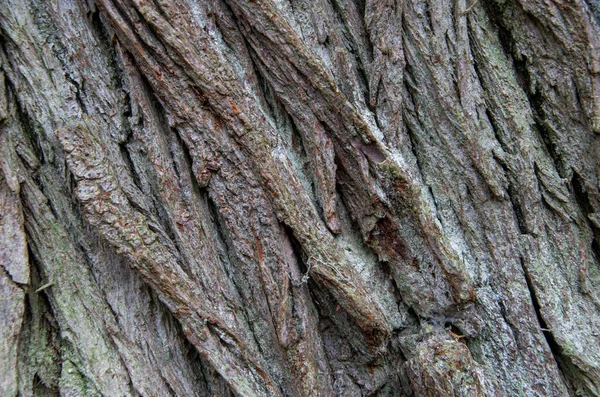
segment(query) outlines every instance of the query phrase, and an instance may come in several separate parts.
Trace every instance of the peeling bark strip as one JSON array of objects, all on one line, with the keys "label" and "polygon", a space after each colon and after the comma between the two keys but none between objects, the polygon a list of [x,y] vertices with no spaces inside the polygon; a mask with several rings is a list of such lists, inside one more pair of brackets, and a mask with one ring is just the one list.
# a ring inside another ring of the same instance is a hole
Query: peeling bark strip
[{"label": "peeling bark strip", "polygon": [[94,0],[3,0],[0,7],[0,395],[27,395],[404,396],[600,395],[600,65],[600,29],[596,1],[382,1]]}]

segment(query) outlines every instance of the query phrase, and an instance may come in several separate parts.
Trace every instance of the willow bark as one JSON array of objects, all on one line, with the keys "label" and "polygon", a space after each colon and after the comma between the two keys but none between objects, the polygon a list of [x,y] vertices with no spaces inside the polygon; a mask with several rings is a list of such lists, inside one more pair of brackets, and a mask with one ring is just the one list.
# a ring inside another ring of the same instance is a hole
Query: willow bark
[{"label": "willow bark", "polygon": [[403,1],[399,0],[210,0],[3,0],[0,6],[0,394],[4,396],[54,395],[159,396],[177,395],[254,396],[600,396],[600,6],[596,0]]}]

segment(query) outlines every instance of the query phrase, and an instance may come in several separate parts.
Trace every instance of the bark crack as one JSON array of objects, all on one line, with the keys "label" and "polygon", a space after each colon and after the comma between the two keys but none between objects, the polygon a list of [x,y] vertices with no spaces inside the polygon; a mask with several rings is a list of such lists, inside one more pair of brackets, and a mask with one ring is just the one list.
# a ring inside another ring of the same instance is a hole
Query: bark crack
[{"label": "bark crack", "polygon": [[569,386],[569,390],[572,395],[576,394],[572,392],[576,389],[573,383],[573,376],[577,376],[576,369],[568,355],[565,355],[562,348],[553,334],[553,330],[549,328],[541,312],[541,306],[537,296],[536,290],[534,286],[533,281],[522,257],[521,256],[520,261],[526,285],[530,295],[532,304],[537,320],[539,328],[543,335],[547,343],[547,345],[556,363],[564,383]]}]

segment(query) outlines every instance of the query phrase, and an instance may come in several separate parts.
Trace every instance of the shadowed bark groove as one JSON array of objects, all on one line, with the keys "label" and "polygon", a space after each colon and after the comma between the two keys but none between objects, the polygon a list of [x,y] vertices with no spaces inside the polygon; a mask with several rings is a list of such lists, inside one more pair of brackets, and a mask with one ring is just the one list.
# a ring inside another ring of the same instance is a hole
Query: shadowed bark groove
[{"label": "shadowed bark groove", "polygon": [[0,7],[0,395],[26,395],[405,396],[600,396],[600,162],[600,33],[597,1],[397,1],[87,0],[3,0]]}]

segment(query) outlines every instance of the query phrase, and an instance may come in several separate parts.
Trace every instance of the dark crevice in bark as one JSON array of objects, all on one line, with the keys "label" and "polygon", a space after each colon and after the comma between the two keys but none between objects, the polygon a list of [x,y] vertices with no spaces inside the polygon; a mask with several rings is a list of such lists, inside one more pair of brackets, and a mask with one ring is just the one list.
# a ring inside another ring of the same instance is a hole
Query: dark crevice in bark
[{"label": "dark crevice in bark", "polygon": [[405,127],[406,135],[408,136],[410,144],[410,149],[414,157],[417,166],[420,172],[424,169],[422,164],[422,160],[419,156],[419,151],[417,147],[417,134],[414,133],[411,127],[407,123]]},{"label": "dark crevice in bark", "polygon": [[[514,7],[511,11],[514,13],[519,12],[523,13],[527,18],[528,22],[536,26],[534,27],[548,36],[552,36],[549,40],[549,42],[555,42],[562,43],[562,39],[558,33],[560,31],[557,29],[548,28],[549,24],[533,12],[527,9],[522,3],[526,3],[519,0],[512,0],[507,4]],[[563,57],[567,54],[561,53],[561,56]],[[548,15],[553,11],[547,11]],[[514,9],[518,7],[518,11]],[[578,6],[574,6],[574,8]]]},{"label": "dark crevice in bark", "polygon": [[[41,134],[37,134],[34,120],[29,115],[29,113],[23,108],[21,103],[18,100],[18,96],[16,95],[16,91],[9,79],[6,79],[7,87],[14,96],[15,100],[17,115],[17,120],[21,126],[20,130],[24,133],[23,137],[27,139],[26,145],[31,148],[36,159],[42,164],[46,163],[46,157],[40,139]],[[17,153],[22,160],[24,164],[29,164],[28,159],[22,157],[18,150]],[[35,173],[31,176],[36,179],[38,178],[38,173]]]},{"label": "dark crevice in bark", "polygon": [[430,6],[428,2],[426,2],[423,6],[424,15],[429,29],[429,33],[432,34],[435,32],[432,15],[430,10]]},{"label": "dark crevice in bark", "polygon": [[[227,228],[220,214],[216,204],[209,194],[205,198],[210,218],[211,224],[214,225],[214,229],[219,247],[223,249],[226,256],[227,257],[222,259],[229,265],[223,266],[228,276],[234,282],[239,294],[240,290],[236,283],[235,276],[234,278],[230,271],[230,266],[234,265],[235,257],[234,249],[231,245],[231,241],[228,237],[227,232]],[[244,296],[241,293],[240,296]]]},{"label": "dark crevice in bark", "polygon": [[338,0],[332,0],[328,2],[331,4],[331,8],[337,20],[336,22],[340,28],[336,29],[341,37],[341,41],[347,46],[345,46],[349,53],[354,54],[358,47],[357,43],[352,39],[349,31],[349,27],[346,19],[344,16],[344,12],[341,7]]},{"label": "dark crevice in bark", "polygon": [[[474,45],[478,42],[474,36],[471,18],[467,18],[469,41],[469,48],[473,61],[472,66],[480,86],[484,92],[488,89],[479,64],[479,59],[478,52],[474,50]],[[513,150],[510,150],[502,135],[498,122],[491,109],[493,106],[489,101],[486,94],[485,101],[485,113],[492,131],[496,140],[504,152],[507,153],[512,154]],[[509,43],[504,43],[500,40],[505,55],[510,60],[511,58],[507,48],[503,47]],[[507,32],[502,33],[502,28],[498,26],[499,34],[506,34]],[[501,160],[494,156],[499,164]]]},{"label": "dark crevice in bark", "polygon": [[[347,312],[328,291],[323,288],[312,279],[308,279],[308,286],[310,294],[321,319],[320,324],[325,320],[331,324],[333,333],[338,341],[344,341],[341,343],[348,343],[352,353],[351,354],[355,362],[369,362],[374,356],[368,349],[369,344],[365,337],[364,333],[357,327],[351,317]],[[331,354],[326,345],[326,353],[329,357],[330,361],[338,361],[339,359]]]},{"label": "dark crevice in bark", "polygon": [[[62,176],[55,173],[49,175],[44,173],[35,181],[37,187],[47,200],[47,204],[54,218],[59,221],[69,224],[69,219],[64,219],[63,215],[66,211],[61,208],[63,204],[69,207],[66,210],[73,214],[77,214],[77,221],[81,223],[82,217],[78,214],[83,214],[80,212],[74,211],[82,208],[76,198],[74,198],[69,188],[71,185],[72,174],[65,168],[65,180]],[[74,241],[77,241],[78,237],[76,229],[69,227],[65,230]],[[53,183],[57,183],[61,186],[67,188],[63,191],[59,190],[55,190],[55,186],[45,183],[50,179]],[[65,199],[65,203],[57,202],[51,198],[56,195],[60,195]]]},{"label": "dark crevice in bark", "polygon": [[[197,179],[192,170],[192,165],[194,162],[190,149],[185,141],[178,132],[174,131],[175,138],[181,149],[181,153],[183,153],[183,159],[185,163],[188,172],[190,176],[190,184],[192,185],[192,189],[196,197],[205,197],[209,198],[209,195],[207,193],[207,186],[203,187],[199,184]],[[177,172],[181,173],[184,170],[178,170]],[[177,170],[177,166],[173,168]],[[213,202],[210,200],[209,204]],[[215,221],[219,219],[216,217]],[[174,164],[178,164],[175,161]]]},{"label": "dark crevice in bark", "polygon": [[62,69],[65,73],[65,76],[68,76],[68,71],[72,61],[67,50],[60,37],[62,31],[54,21],[54,17],[51,13],[53,10],[51,5],[40,1],[27,2],[35,26],[34,28],[45,41],[43,48],[36,48],[40,52],[49,50],[54,54],[61,65]]},{"label": "dark crevice in bark", "polygon": [[161,1],[154,0],[150,0],[151,2],[154,6],[154,10],[156,10],[158,14],[166,20],[168,20],[168,16],[163,9],[161,5],[160,6]]},{"label": "dark crevice in bark", "polygon": [[[357,75],[358,75],[363,92],[363,99],[365,104],[372,114],[374,120],[378,129],[384,132],[384,129],[380,122],[378,117],[376,108],[377,104],[371,104],[370,97],[371,94],[369,85],[369,81],[366,69],[361,60],[361,59],[356,52],[350,51],[351,55],[355,55]],[[381,79],[376,86],[372,88],[376,91],[374,92],[379,92],[382,86]]]},{"label": "dark crevice in bark", "polygon": [[[48,312],[52,313],[52,320],[50,323],[57,329],[56,319],[55,321],[48,298],[48,290],[37,291],[41,286],[46,284],[49,280],[44,274],[43,267],[39,257],[35,248],[28,244],[28,254],[31,274],[30,281],[30,288],[27,294],[29,298],[35,295],[42,302],[42,306],[47,308]],[[28,235],[28,241],[33,241],[32,237]]]},{"label": "dark crevice in bark", "polygon": [[588,190],[584,179],[577,171],[573,170],[573,176],[571,180],[571,190],[587,224],[593,233],[593,237],[591,247],[597,262],[600,260],[600,252],[598,242],[600,239],[600,229],[590,221],[589,216],[595,212],[590,200]]},{"label": "dark crevice in bark", "polygon": [[[58,195],[65,199],[65,203],[56,203],[49,198],[47,204],[55,219],[60,222],[66,225],[71,225],[66,230],[74,246],[79,249],[85,262],[84,265],[90,270],[88,274],[91,278],[94,285],[100,286],[101,285],[94,270],[93,258],[96,253],[110,249],[103,245],[103,238],[92,232],[86,232],[92,228],[84,224],[82,218],[76,217],[78,224],[74,225],[70,219],[64,219],[64,210],[56,206],[66,205],[71,207],[70,214],[81,214],[81,208],[76,208],[76,204],[68,200],[68,192],[52,192],[52,196]],[[38,274],[42,275],[42,258],[29,246],[29,255],[31,268],[37,271]],[[99,293],[107,308],[117,324],[119,323],[119,315],[108,301],[104,290],[99,287]],[[47,294],[53,292],[50,290],[44,290],[39,292],[32,292],[46,299],[49,308],[53,307]],[[130,382],[130,387],[133,389],[131,382],[131,375],[120,354],[119,359],[126,369]],[[92,248],[82,244],[82,241],[89,241],[96,242],[96,246]],[[115,351],[119,351],[117,345],[113,339],[107,341]],[[46,194],[45,189],[51,189],[54,187],[46,187],[42,185],[38,186],[41,192]],[[32,290],[36,291],[40,284],[46,284],[39,279],[38,285],[32,284]],[[107,326],[107,333],[114,336],[113,330]],[[71,281],[73,287],[79,291],[79,288],[75,282]],[[88,239],[82,240],[83,235],[88,235]],[[48,288],[58,288],[58,286],[52,285]],[[70,345],[69,341],[64,341],[63,344]],[[49,277],[46,282],[54,282]],[[70,347],[75,351],[75,346]],[[80,376],[84,377],[80,370]],[[70,253],[76,255],[78,253]],[[114,252],[113,255],[118,256]]]},{"label": "dark crevice in bark", "polygon": [[[246,51],[250,56],[249,58],[253,74],[257,79],[255,87],[258,90],[254,92],[261,99],[261,104],[265,104],[270,112],[269,111],[269,116],[272,120],[276,119],[273,116],[277,104],[271,103],[268,93],[273,89],[266,78],[261,72],[261,68],[258,66],[261,59],[248,40],[248,36],[243,34],[242,31],[239,20],[228,2],[224,0],[219,3],[225,10],[225,12],[232,16],[232,23],[234,23]],[[228,35],[223,34],[224,30],[222,26],[220,26],[218,18],[215,18],[215,23],[222,34],[223,39],[231,52],[238,55],[243,54],[242,50],[235,47],[235,43],[228,40]],[[272,97],[274,101],[278,102],[277,95],[272,91]],[[218,113],[213,112],[216,117]],[[207,105],[209,105],[208,100],[206,100]]]},{"label": "dark crevice in bark", "polygon": [[[254,73],[258,80],[259,92],[260,97],[267,106],[270,112],[269,117],[277,122],[277,117],[275,117],[277,110],[281,110],[281,114],[282,121],[287,121],[291,132],[290,136],[291,146],[290,151],[295,154],[298,158],[301,180],[303,179],[309,184],[308,189],[311,200],[320,218],[326,223],[326,218],[323,207],[319,202],[317,198],[318,197],[316,177],[313,172],[308,155],[309,151],[307,147],[310,143],[306,142],[300,131],[300,128],[284,104],[279,100],[274,87],[269,83],[268,78],[261,73],[262,68],[258,65],[262,62],[260,56],[252,47],[244,35],[244,41],[251,59]],[[326,123],[321,123],[327,137],[333,137],[335,140],[335,135]],[[310,131],[306,131],[305,134],[310,134]],[[300,71],[296,69],[299,74],[302,75]],[[289,160],[295,160],[292,156]]]},{"label": "dark crevice in bark", "polygon": [[548,326],[541,312],[541,306],[530,274],[525,265],[523,258],[519,258],[526,283],[531,299],[532,304],[540,329],[546,340],[548,348],[549,348],[556,363],[564,383],[568,386],[570,392],[573,396],[573,391],[577,389],[574,384],[574,377],[577,377],[576,369],[573,365],[570,358],[566,355],[564,353],[562,348],[553,335],[553,330],[548,328]]},{"label": "dark crevice in bark", "polygon": [[[498,37],[507,58],[512,61],[514,70],[517,80],[528,100],[533,114],[535,123],[532,127],[541,138],[541,142],[543,143],[548,154],[553,161],[554,165],[560,176],[564,178],[563,172],[562,161],[558,146],[555,141],[557,140],[557,133],[551,128],[546,119],[546,113],[544,109],[545,100],[543,95],[539,88],[533,84],[530,67],[530,62],[526,56],[518,52],[514,45],[515,41],[512,32],[507,28],[502,20],[502,9],[498,4],[489,2],[486,6],[489,16],[498,29]],[[532,17],[532,23],[537,23],[536,19]]]},{"label": "dark crevice in bark", "polygon": [[[116,324],[120,325],[120,317],[117,312],[115,308],[111,305],[107,298],[105,289],[99,288],[100,293],[110,313],[114,319]],[[100,286],[101,284],[97,278],[96,271],[95,273],[92,265],[88,265],[90,269],[90,273],[96,285]],[[113,340],[111,340],[112,346],[117,350],[117,343]],[[107,328],[108,334],[115,336],[111,329]],[[125,368],[127,367],[120,356],[121,361]],[[129,377],[131,380],[131,375],[128,370]],[[89,257],[87,258],[89,262]]]},{"label": "dark crevice in bark", "polygon": [[[485,113],[490,125],[495,138],[498,143],[502,149],[505,153],[512,154],[512,150],[510,150],[503,138],[500,132],[500,128],[498,126],[497,121],[491,111],[489,107],[490,106],[486,106]],[[494,155],[494,156],[499,164],[503,161]],[[475,67],[478,76],[479,76],[478,69],[479,68]]]},{"label": "dark crevice in bark", "polygon": [[471,338],[467,335],[465,333],[460,327],[452,321],[446,321],[443,326],[453,337],[457,339],[459,343],[462,343],[468,345],[468,343]]},{"label": "dark crevice in bark", "polygon": [[[420,326],[421,320],[424,318],[419,315],[414,307],[407,305],[406,304],[407,310],[407,312],[410,318],[414,320],[414,326]],[[410,326],[407,326],[407,328],[410,328]]]},{"label": "dark crevice in bark", "polygon": [[[126,141],[119,144],[119,149],[128,171],[135,186],[148,197],[152,198],[150,209],[145,208],[139,203],[137,199],[133,199],[126,195],[131,206],[135,209],[149,217],[152,221],[148,222],[148,227],[160,236],[166,236],[172,243],[177,252],[181,267],[188,276],[193,277],[193,273],[187,261],[181,253],[185,252],[179,244],[179,240],[173,228],[168,216],[168,211],[161,205],[157,202],[156,195],[147,190],[152,188],[147,186],[140,174],[139,165],[132,157],[131,150],[135,150],[135,143],[133,135],[130,130]],[[153,188],[156,190],[156,181],[152,181]],[[158,225],[153,225],[153,220]]]},{"label": "dark crevice in bark", "polygon": [[[502,318],[510,330],[511,336],[516,346],[516,351],[526,351],[526,349],[522,349],[519,342],[519,329],[520,329],[518,324],[514,324],[510,318],[509,320],[508,310],[504,300],[500,299],[498,302],[499,311]],[[493,289],[495,294],[497,292]]]},{"label": "dark crevice in bark", "polygon": [[[196,179],[193,174],[192,169],[193,159],[191,154],[189,148],[184,139],[182,139],[180,134],[176,131],[177,130],[173,131],[173,135],[182,153],[184,162],[186,166],[186,170],[189,174],[190,178],[190,182],[193,190],[196,195],[200,195],[207,190],[205,188],[201,187]],[[175,174],[179,175],[185,170],[180,170],[177,166],[174,166]],[[173,164],[178,165],[174,157],[174,153],[170,150],[171,157],[173,162]]]},{"label": "dark crevice in bark", "polygon": [[[203,380],[206,390],[210,390],[210,382],[205,374],[205,371],[211,370],[211,366],[203,358],[195,347],[186,337],[181,324],[156,294],[151,287],[142,280],[144,292],[146,292],[149,299],[149,306],[152,310],[148,315],[152,317],[152,321],[164,321],[166,327],[178,337],[176,341],[164,340],[160,341],[164,343],[181,343],[184,356],[192,365],[191,366],[194,371],[195,380]],[[170,383],[165,378],[165,384],[172,390]],[[215,377],[222,381],[222,379],[218,373],[214,373]],[[164,380],[162,368],[159,371]],[[173,396],[179,395],[173,391]],[[133,277],[137,277],[136,273]]]},{"label": "dark crevice in bark", "polygon": [[389,263],[385,261],[379,261],[378,266],[382,269],[383,273],[387,276],[391,283],[394,289],[394,295],[396,302],[398,306],[398,310],[401,310],[399,306],[402,306],[402,310],[406,311],[408,316],[406,325],[402,327],[392,329],[392,333],[397,333],[413,325],[417,325],[419,321],[419,317],[413,308],[405,303],[402,294],[395,278],[392,271],[391,267]]},{"label": "dark crevice in bark", "polygon": [[428,189],[431,199],[431,203],[433,204],[432,208],[434,211],[436,217],[443,229],[444,223],[442,218],[439,212],[437,201],[432,188],[428,185],[426,185]]},{"label": "dark crevice in bark", "polygon": [[532,232],[527,228],[527,224],[524,212],[522,207],[518,200],[520,196],[519,188],[516,185],[514,181],[516,177],[513,172],[509,169],[507,164],[503,161],[497,158],[497,162],[507,177],[508,183],[507,191],[508,199],[515,215],[517,225],[520,233],[523,234],[529,234]]},{"label": "dark crevice in bark", "polygon": [[[178,396],[178,393],[174,390],[172,386],[166,377],[161,372],[159,375],[163,382],[169,392],[170,396],[174,396],[174,397]],[[142,395],[144,394],[140,393],[138,394]]]},{"label": "dark crevice in bark", "polygon": [[[404,89],[408,96],[403,98],[404,101],[409,101],[412,105],[411,107],[417,112],[417,106],[416,106],[414,93],[417,89],[414,84],[410,69],[412,68],[406,59],[406,66],[404,78]],[[419,152],[417,149],[418,134],[416,134],[408,121],[405,124],[405,130],[410,142],[410,150],[414,157],[417,167],[422,174],[423,170],[422,159],[420,159]],[[410,111],[408,106],[404,106],[406,112]],[[405,115],[405,120],[409,120],[412,118]],[[419,116],[415,113],[415,120],[418,120]],[[427,151],[423,151],[425,154]]]},{"label": "dark crevice in bark", "polygon": [[90,22],[91,31],[95,31],[100,39],[98,44],[104,44],[106,47],[106,49],[109,49],[114,53],[111,46],[108,46],[110,43],[109,35],[105,25],[102,21],[99,10],[94,6],[94,8],[88,11],[87,16]]},{"label": "dark crevice in bark", "polygon": [[[357,76],[362,87],[364,102],[372,113],[379,129],[382,130],[382,129],[377,120],[376,109],[371,104],[369,99],[370,95],[369,88],[369,80],[363,60],[361,58],[358,51],[359,45],[350,33],[351,29],[346,18],[344,17],[344,13],[338,0],[332,0],[330,3],[335,14],[338,20],[338,24],[342,26],[343,28],[337,31],[341,31],[342,42],[346,45],[346,49],[350,55],[352,55],[355,61]],[[367,36],[366,32],[357,32],[362,36]],[[372,54],[373,51],[371,47],[368,51]],[[373,46],[368,39],[369,47]]]},{"label": "dark crevice in bark", "polygon": [[598,0],[584,0],[584,1],[587,5],[589,9],[591,14],[595,20],[598,25],[600,26],[600,1]]},{"label": "dark crevice in bark", "polygon": [[312,172],[309,166],[308,153],[303,139],[297,126],[292,117],[288,114],[287,116],[289,120],[291,129],[291,141],[292,145],[291,149],[295,152],[303,163],[303,167],[302,169],[305,175],[310,177],[309,181],[312,187],[312,191],[313,197],[315,193],[314,188],[315,184],[313,179]]},{"label": "dark crevice in bark", "polygon": [[600,268],[600,242],[599,244],[600,239],[598,237],[594,237],[591,244],[592,250],[593,251],[596,262],[596,263]]},{"label": "dark crevice in bark", "polygon": [[[122,354],[122,353],[119,349],[114,336],[110,329],[107,329],[108,333],[111,337],[108,342],[114,350],[118,352],[117,360],[125,370],[128,379],[128,383],[129,391],[132,396],[138,397],[143,395],[136,387],[133,382],[133,380],[130,367],[126,363],[125,359]],[[115,313],[114,312],[111,307],[111,312]],[[108,308],[111,306],[107,304]]]},{"label": "dark crevice in bark", "polygon": [[[136,167],[136,164],[132,158],[129,147],[132,142],[133,135],[130,130],[126,133],[128,134],[126,141],[119,143],[119,150],[128,172],[134,185],[142,192],[144,192],[144,185]],[[137,204],[131,203],[135,206]]]},{"label": "dark crevice in bark", "polygon": [[[425,153],[426,151],[418,147],[419,134],[415,133],[407,121],[405,124],[406,135],[409,139],[409,147],[414,157],[419,174],[423,177],[425,169],[425,165],[423,164],[423,160],[419,153]],[[433,189],[428,183],[424,182],[424,186],[428,189],[431,198],[432,208],[437,219],[443,228],[444,223],[443,220],[439,212],[437,203]],[[405,89],[409,94],[414,107],[414,97],[410,87],[407,81],[409,79],[405,79]],[[406,119],[410,119],[407,116]]]},{"label": "dark crevice in bark", "polygon": [[[235,53],[239,53],[235,45],[236,43],[235,38],[242,40],[249,54],[250,54],[251,47],[246,36],[242,32],[242,28],[240,25],[240,21],[230,5],[228,0],[217,0],[215,5],[211,6],[210,12],[212,17],[214,17],[214,22],[221,33],[224,41],[230,50]],[[225,33],[228,29],[227,24],[229,21],[237,30],[233,40]],[[226,14],[229,20],[227,21],[223,21],[219,18],[219,11],[222,11],[221,14]],[[289,6],[293,9],[291,2]],[[216,11],[216,8],[220,10]]]},{"label": "dark crevice in bark", "polygon": [[581,210],[583,215],[586,219],[590,228],[597,235],[600,230],[591,223],[588,218],[588,215],[594,213],[594,209],[592,205],[590,200],[587,186],[586,186],[584,178],[575,170],[573,170],[573,175],[571,181],[571,189],[574,196]]},{"label": "dark crevice in bark", "polygon": [[274,114],[278,106],[284,107],[277,98],[272,86],[269,84],[268,80],[261,72],[261,68],[259,67],[260,57],[252,47],[248,41],[247,37],[243,36],[244,43],[248,52],[249,53],[254,75],[257,80],[256,88],[258,89],[258,95],[266,105],[269,112],[269,117],[273,120],[275,120]]},{"label": "dark crevice in bark", "polygon": [[[184,254],[187,251],[182,247],[168,215],[168,209],[164,208],[161,204],[156,202],[158,200],[155,195],[151,195],[154,199],[154,203],[157,214],[157,218],[166,234],[175,247],[181,268],[191,279],[195,279],[194,273],[188,260]],[[192,171],[192,159],[187,146],[178,133],[174,132],[173,135],[175,140],[183,155],[183,159],[186,166],[193,192],[195,197],[208,197],[206,190],[200,187]],[[159,117],[162,125],[165,130],[170,131],[165,116],[164,110],[158,101],[153,101],[155,110]],[[177,166],[178,162],[174,158],[174,153],[169,150],[175,174],[178,175],[184,170],[179,170]],[[154,181],[154,191],[158,190],[156,181]],[[204,285],[204,280],[197,280],[200,284]],[[151,98],[156,99],[152,94]],[[144,83],[147,83],[144,78]]]},{"label": "dark crevice in bark", "polygon": [[[564,221],[568,222],[572,220],[564,211],[557,211],[556,206],[549,202],[545,194],[541,194],[541,202],[546,210],[550,213],[553,213]],[[541,192],[544,188],[539,178],[537,165],[535,165],[534,172],[535,170],[536,177],[538,181],[538,187]]]},{"label": "dark crevice in bark", "polygon": [[[118,13],[127,25],[132,26],[134,26],[133,25],[130,14],[126,12],[126,7],[127,9],[128,5],[122,2],[118,1],[112,1],[112,6],[116,9]],[[133,30],[135,34],[135,29],[133,29]],[[102,15],[105,16],[106,18],[106,15]],[[98,1],[95,2],[98,3]]]},{"label": "dark crevice in bark", "polygon": [[[379,94],[383,88],[383,83],[380,78],[377,85],[374,89],[377,94],[375,98],[375,104],[371,104],[369,99],[370,91],[369,87],[367,85],[366,94],[367,96],[365,100],[369,110],[371,111],[374,122],[378,129],[384,134],[385,134],[387,129],[384,126],[381,120],[376,108],[378,104],[379,99],[378,98]],[[390,144],[390,138],[386,135],[385,135],[386,143]]]},{"label": "dark crevice in bark", "polygon": [[[228,234],[227,226],[220,214],[216,204],[210,195],[206,195],[206,202],[211,218],[211,222],[215,227],[216,236],[218,240],[218,244],[224,251],[225,258],[220,258],[224,263],[223,267],[228,277],[231,281],[239,297],[245,299],[246,295],[241,284],[247,282],[242,272],[233,269],[242,267],[236,265],[237,259],[234,246]],[[260,338],[257,334],[251,314],[249,311],[255,310],[249,303],[239,308],[257,347],[260,353],[264,353],[260,342]],[[221,334],[217,329],[216,335]]]},{"label": "dark crevice in bark", "polygon": [[88,114],[88,111],[86,106],[84,102],[82,94],[84,93],[84,82],[83,78],[81,84],[74,79],[68,72],[65,72],[65,77],[69,83],[73,85],[75,88],[75,98],[77,102],[82,110],[84,114]]},{"label": "dark crevice in bark", "polygon": [[[325,346],[324,347],[322,356],[323,372],[319,371],[320,372],[318,376],[319,382],[317,385],[318,387],[322,386],[320,382],[324,382],[324,384],[333,385],[335,377],[334,366],[332,360],[325,359],[328,355],[326,351],[327,350]],[[322,338],[323,333],[329,328],[328,320],[322,318],[318,309],[318,302],[313,300],[310,304],[313,308],[310,316],[314,316],[316,327],[320,334],[319,338]],[[283,396],[291,396],[294,394],[286,393]],[[304,295],[310,299],[311,298],[310,293]],[[295,307],[291,312],[297,313]],[[323,339],[323,345],[325,345],[325,341]],[[293,289],[290,290],[293,295]],[[310,288],[307,285],[306,289]]]},{"label": "dark crevice in bark", "polygon": [[[203,382],[207,385],[207,389],[209,389],[210,390],[208,378],[206,372],[207,371],[209,367],[203,366],[202,365],[200,372]],[[196,352],[196,356],[194,361],[196,360],[200,360],[200,357],[196,350],[194,348],[194,352]]]},{"label": "dark crevice in bark", "polygon": [[[59,395],[60,389],[58,379],[62,365],[62,360],[61,352],[63,352],[62,340],[60,336],[60,329],[54,315],[46,290],[34,292],[45,283],[41,264],[38,260],[32,247],[28,246],[30,270],[30,288],[25,297],[25,307],[18,348],[18,361],[21,368],[19,372],[24,375],[30,375],[29,371],[33,372],[33,395],[52,396]],[[24,383],[27,379],[19,379],[20,383]]]},{"label": "dark crevice in bark", "polygon": [[[307,276],[307,280],[311,279],[310,278],[310,273],[306,262],[308,258],[304,251],[303,251],[301,243],[297,240],[293,233],[292,229],[284,223],[279,224],[284,228],[285,234],[289,240],[291,248],[297,263],[302,274]],[[290,280],[293,282],[295,280]]]},{"label": "dark crevice in bark", "polygon": [[[305,140],[299,130],[293,118],[288,114],[286,114],[290,123],[291,137],[291,151],[297,156],[300,163],[301,175],[309,183],[309,191],[311,200],[320,218],[324,221],[326,219],[323,211],[323,207],[317,202],[317,192],[316,177],[313,172],[308,155],[308,152]],[[329,136],[329,130],[326,125],[322,125]]]},{"label": "dark crevice in bark", "polygon": [[[117,85],[119,89],[123,89],[122,85],[123,79],[122,70],[117,65],[117,57],[114,46],[116,38],[113,33],[112,37],[98,10],[95,8],[88,12],[89,25],[92,32],[95,32],[98,38],[97,43],[98,48],[102,51],[106,58],[108,69],[110,67],[111,75],[115,77],[113,80]],[[129,103],[125,105],[130,109]]]},{"label": "dark crevice in bark", "polygon": [[[582,97],[582,93],[580,91],[580,86],[574,82],[573,87],[573,91],[576,102],[576,107],[579,109],[585,109],[586,107],[585,103]],[[588,127],[590,131],[592,128],[588,123],[587,127]],[[586,121],[590,120],[586,116]]]},{"label": "dark crevice in bark", "polygon": [[[147,53],[155,62],[161,65],[163,70],[168,70],[171,68],[163,63],[163,57],[166,55],[172,61],[174,65],[179,65],[182,63],[177,60],[173,60],[171,56],[174,52],[167,48],[168,44],[164,43],[160,38],[160,34],[158,34],[154,28],[138,10],[135,6],[132,11],[137,15],[137,19],[136,24],[131,20],[129,13],[125,12],[119,2],[114,3],[115,8],[119,10],[119,14],[136,39],[136,45],[143,48],[138,51]],[[156,47],[148,43],[151,42],[156,45],[159,49],[164,49],[166,54],[158,53]],[[149,40],[142,36],[147,35],[151,36]],[[143,34],[138,33],[141,30]],[[184,69],[183,73],[186,73]]]},{"label": "dark crevice in bark", "polygon": [[561,166],[562,161],[558,146],[556,142],[557,136],[556,131],[552,129],[546,120],[544,120],[541,96],[537,95],[528,95],[532,104],[532,109],[534,112],[534,117],[535,123],[532,127],[535,132],[541,137],[540,141],[544,144],[545,149],[547,153],[552,160],[555,168],[561,177],[561,178],[565,178],[562,165]]},{"label": "dark crevice in bark", "polygon": [[[116,250],[108,245],[103,238],[93,231],[90,225],[84,223],[80,229],[76,231],[76,234],[87,237],[87,240],[79,239],[74,239],[73,244],[78,248],[79,248],[86,262],[86,267],[90,270],[89,273],[93,280],[93,283],[99,287],[100,294],[111,314],[115,320],[115,323],[119,324],[119,316],[116,310],[110,303],[106,295],[106,291],[102,288],[102,284],[98,276],[96,267],[93,259],[98,253],[110,251],[116,258],[117,256]],[[88,241],[92,242],[92,246],[82,244],[79,240]],[[117,344],[111,341],[116,350]],[[107,329],[109,334],[112,334],[111,329]]]},{"label": "dark crevice in bark", "polygon": [[514,42],[511,31],[505,26],[502,20],[503,12],[502,6],[494,2],[483,1],[482,5],[486,11],[486,13],[492,23],[497,29],[499,42],[506,58],[513,63],[513,69],[516,73],[516,77],[518,82],[525,93],[530,93],[528,73],[524,63],[517,60],[519,58],[519,54],[515,54]]},{"label": "dark crevice in bark", "polygon": [[360,15],[363,19],[364,20],[366,13],[366,0],[353,0],[356,6],[356,9],[359,11]]},{"label": "dark crevice in bark", "polygon": [[45,385],[41,377],[36,373],[33,378],[33,394],[36,396],[60,396],[60,387],[51,388]]}]

